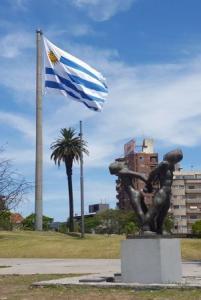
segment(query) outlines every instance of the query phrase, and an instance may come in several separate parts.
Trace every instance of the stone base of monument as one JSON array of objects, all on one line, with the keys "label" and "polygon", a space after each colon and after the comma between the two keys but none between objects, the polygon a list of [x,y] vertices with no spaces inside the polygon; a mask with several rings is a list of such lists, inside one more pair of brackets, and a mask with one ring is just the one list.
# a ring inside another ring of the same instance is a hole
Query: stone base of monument
[{"label": "stone base of monument", "polygon": [[136,238],[132,239],[128,239],[122,242],[121,253],[121,278],[122,282],[129,283],[140,283],[144,284],[155,283],[175,283],[180,282],[182,278],[181,259],[180,240],[173,238]]}]

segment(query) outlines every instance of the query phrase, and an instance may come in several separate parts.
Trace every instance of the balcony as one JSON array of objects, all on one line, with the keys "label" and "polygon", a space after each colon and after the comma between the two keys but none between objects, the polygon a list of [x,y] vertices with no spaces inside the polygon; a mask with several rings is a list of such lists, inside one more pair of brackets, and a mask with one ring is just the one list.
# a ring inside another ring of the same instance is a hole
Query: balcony
[{"label": "balcony", "polygon": [[172,187],[172,195],[175,196],[181,196],[179,197],[185,196],[185,189],[176,189]]},{"label": "balcony", "polygon": [[175,209],[173,210],[172,211],[172,212],[174,216],[174,217],[179,216],[185,216],[186,214],[186,209]]},{"label": "balcony", "polygon": [[188,209],[186,210],[187,214],[201,214],[201,210],[199,209]]},{"label": "balcony", "polygon": [[192,224],[199,220],[200,219],[187,219],[187,224]]},{"label": "balcony", "polygon": [[194,198],[196,199],[186,199],[186,203],[189,204],[196,204],[201,203],[201,198],[196,198],[198,199]]},{"label": "balcony", "polygon": [[201,184],[201,179],[187,179],[185,180],[186,184]]},{"label": "balcony", "polygon": [[201,188],[195,188],[193,189],[186,189],[186,194],[201,194]]}]

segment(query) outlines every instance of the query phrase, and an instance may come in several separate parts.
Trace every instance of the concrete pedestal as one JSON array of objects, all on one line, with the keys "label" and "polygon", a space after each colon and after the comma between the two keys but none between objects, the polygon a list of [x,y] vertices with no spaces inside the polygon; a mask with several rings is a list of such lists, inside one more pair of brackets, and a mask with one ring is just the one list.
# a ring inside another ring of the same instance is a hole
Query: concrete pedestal
[{"label": "concrete pedestal", "polygon": [[180,243],[179,239],[169,238],[142,238],[138,239],[130,239],[122,241],[121,254],[121,264],[122,282],[129,283],[169,283],[180,282],[182,277],[181,262],[181,256]]}]

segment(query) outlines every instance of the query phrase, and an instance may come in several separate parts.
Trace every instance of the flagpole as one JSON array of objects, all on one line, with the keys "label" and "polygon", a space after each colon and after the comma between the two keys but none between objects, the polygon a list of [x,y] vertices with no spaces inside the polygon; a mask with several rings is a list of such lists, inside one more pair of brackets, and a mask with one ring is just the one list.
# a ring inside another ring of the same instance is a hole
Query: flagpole
[{"label": "flagpole", "polygon": [[36,149],[35,172],[35,226],[35,230],[39,230],[40,232],[43,228],[42,227],[42,197],[43,163],[43,152],[42,129],[42,31],[40,30],[36,30],[36,44],[37,48],[36,65]]},{"label": "flagpole", "polygon": [[[85,231],[84,224],[84,184],[83,167],[83,151],[81,151],[80,160],[80,192],[81,208],[81,237],[84,238]],[[81,146],[82,144],[83,133],[82,130],[82,121],[80,121],[80,136]]]}]

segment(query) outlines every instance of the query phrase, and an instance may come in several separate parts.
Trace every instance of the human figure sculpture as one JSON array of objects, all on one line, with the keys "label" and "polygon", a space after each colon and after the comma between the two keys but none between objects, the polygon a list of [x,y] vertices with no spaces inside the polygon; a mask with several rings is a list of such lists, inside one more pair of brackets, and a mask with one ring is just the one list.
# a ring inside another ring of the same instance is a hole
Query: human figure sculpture
[{"label": "human figure sculpture", "polygon": [[[135,212],[139,220],[140,225],[142,233],[157,234],[163,234],[163,224],[168,211],[170,206],[171,190],[172,183],[173,179],[173,173],[175,169],[175,165],[183,159],[183,152],[179,149],[171,151],[164,155],[163,160],[155,169],[151,171],[147,178],[143,173],[134,172],[128,168],[125,163],[116,161],[109,166],[110,174],[119,176],[124,186],[125,190],[128,195],[131,205]],[[153,205],[148,209],[144,201],[144,193],[149,193],[153,191],[153,186],[157,181],[159,184],[159,189],[155,193],[153,199]],[[137,178],[145,182],[145,188],[141,191],[136,190],[133,183],[133,179]]]},{"label": "human figure sculpture", "polygon": [[142,192],[135,189],[133,183],[133,179],[137,178],[142,180],[143,182],[147,183],[147,179],[145,175],[137,172],[131,171],[133,170],[128,169],[127,165],[124,162],[116,161],[114,163],[110,164],[109,168],[110,172],[112,175],[116,175],[120,177],[123,185],[124,185],[125,190],[129,197],[130,202],[132,207],[136,213],[140,224],[142,227],[145,221],[145,213],[147,212],[147,208],[144,201],[144,196]]},{"label": "human figure sculpture", "polygon": [[183,152],[179,149],[171,151],[164,155],[163,160],[153,171],[151,171],[148,177],[146,186],[145,191],[151,192],[153,188],[153,183],[159,181],[159,190],[157,190],[153,198],[153,206],[148,211],[145,218],[145,223],[149,223],[151,227],[151,231],[155,231],[158,234],[162,234],[162,230],[164,221],[168,211],[170,207],[171,192],[171,188],[173,179],[173,173],[175,170],[175,165],[183,159]]}]

